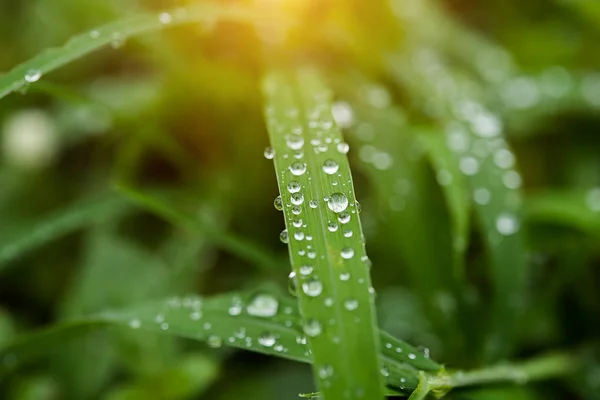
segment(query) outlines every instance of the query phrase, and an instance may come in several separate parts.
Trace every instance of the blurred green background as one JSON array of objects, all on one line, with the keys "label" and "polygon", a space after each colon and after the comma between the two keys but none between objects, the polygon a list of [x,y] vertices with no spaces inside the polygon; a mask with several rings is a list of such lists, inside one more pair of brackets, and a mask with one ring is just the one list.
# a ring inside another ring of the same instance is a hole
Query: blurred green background
[{"label": "blurred green background", "polygon": [[[523,262],[526,304],[505,357],[522,358],[550,349],[586,350],[589,362],[571,379],[516,388],[502,386],[453,394],[457,399],[600,399],[600,365],[593,350],[600,332],[600,55],[600,2],[593,0],[420,0],[371,1],[359,0],[231,0],[217,3],[255,8],[279,17],[272,25],[223,22],[179,26],[122,41],[73,62],[0,101],[1,148],[0,165],[0,244],[4,258],[0,260],[0,349],[30,331],[86,314],[184,293],[212,294],[270,284],[286,288],[289,269],[286,247],[278,241],[284,220],[272,205],[278,193],[272,164],[262,156],[268,140],[262,115],[261,76],[272,65],[316,64],[325,72],[338,99],[336,116],[347,135],[372,271],[381,327],[413,344],[429,348],[432,358],[453,368],[474,368],[488,361],[485,344],[490,334],[492,276],[484,236],[476,223],[469,225],[461,279],[449,277],[456,251],[451,238],[452,217],[444,199],[442,178],[417,143],[422,131],[440,135],[444,126],[438,104],[444,87],[414,72],[436,68],[441,58],[449,75],[503,119],[505,137],[516,156],[523,196],[520,229],[524,246],[506,249]],[[33,358],[17,365],[8,357],[0,361],[0,399],[283,399],[314,390],[308,366],[231,349],[213,349],[203,344],[147,333],[107,329],[41,343]],[[0,70],[6,71],[47,48],[60,45],[74,35],[105,23],[140,13],[193,5],[193,0],[0,0]],[[203,220],[213,230],[200,233],[169,221],[114,194],[116,184],[159,193],[171,206]],[[272,256],[272,268],[255,264],[225,249],[215,233],[246,239]],[[373,161],[365,142],[374,132],[393,161]],[[60,235],[38,230],[39,224],[62,216],[68,222]],[[11,256],[10,243],[31,237],[27,253]],[[394,59],[411,66],[402,74]],[[408,56],[421,53],[419,64]],[[377,110],[390,107],[395,111],[381,114]]]}]

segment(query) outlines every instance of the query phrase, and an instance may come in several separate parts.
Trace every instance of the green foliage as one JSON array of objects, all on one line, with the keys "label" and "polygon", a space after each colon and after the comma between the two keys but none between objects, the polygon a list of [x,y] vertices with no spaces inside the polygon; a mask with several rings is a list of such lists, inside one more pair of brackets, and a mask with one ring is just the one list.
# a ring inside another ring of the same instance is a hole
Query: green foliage
[{"label": "green foliage", "polygon": [[[597,154],[600,98],[599,9],[592,1],[494,0],[487,2],[380,0],[200,2],[167,1],[168,11],[156,10],[152,1],[51,0],[0,5],[0,69],[0,147],[0,398],[13,399],[279,399],[295,397],[362,400],[388,397],[473,399],[529,399],[596,398],[600,391],[597,318],[600,308],[597,292],[600,221],[600,159]],[[259,154],[274,162],[275,176]],[[285,228],[272,204],[283,212]]]}]

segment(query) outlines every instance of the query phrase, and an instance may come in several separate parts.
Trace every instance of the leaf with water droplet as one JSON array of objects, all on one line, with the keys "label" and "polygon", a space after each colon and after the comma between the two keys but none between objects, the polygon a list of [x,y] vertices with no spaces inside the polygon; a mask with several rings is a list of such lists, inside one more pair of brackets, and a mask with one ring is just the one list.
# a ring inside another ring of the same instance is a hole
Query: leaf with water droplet
[{"label": "leaf with water droplet", "polygon": [[20,90],[24,85],[38,81],[42,75],[80,58],[106,45],[120,46],[127,38],[149,32],[163,29],[172,26],[190,23],[211,23],[218,19],[253,22],[257,19],[265,19],[264,15],[254,15],[256,11],[236,5],[211,4],[207,3],[158,13],[150,13],[135,15],[97,28],[73,37],[61,47],[48,49],[29,60],[15,67],[0,77],[0,99],[12,92]]},{"label": "leaf with water droplet", "polygon": [[[276,151],[274,160],[279,189],[284,203],[293,205],[284,209],[284,215],[289,235],[297,240],[289,240],[290,256],[294,272],[293,280],[300,287],[296,291],[304,319],[303,329],[309,340],[310,348],[317,364],[332,366],[336,379],[325,382],[319,378],[319,368],[314,369],[315,379],[328,398],[347,398],[345,391],[353,387],[352,396],[364,395],[367,399],[382,399],[380,362],[376,355],[377,347],[376,325],[370,286],[369,269],[361,259],[366,255],[349,165],[346,157],[349,147],[344,141],[331,113],[331,96],[318,75],[313,71],[303,70],[296,73],[272,72],[265,78],[263,88],[267,103],[265,112],[271,145]],[[299,142],[312,147],[305,150],[300,158],[292,160],[284,156]],[[345,282],[337,277],[342,270],[354,271]],[[302,215],[305,226],[295,226],[296,215]],[[298,110],[293,117],[289,117],[289,109]],[[310,273],[306,267],[307,257],[310,261]],[[344,224],[344,230],[338,229],[338,222]],[[295,135],[300,135],[304,140],[298,140]],[[308,203],[303,197],[310,195]]]}]

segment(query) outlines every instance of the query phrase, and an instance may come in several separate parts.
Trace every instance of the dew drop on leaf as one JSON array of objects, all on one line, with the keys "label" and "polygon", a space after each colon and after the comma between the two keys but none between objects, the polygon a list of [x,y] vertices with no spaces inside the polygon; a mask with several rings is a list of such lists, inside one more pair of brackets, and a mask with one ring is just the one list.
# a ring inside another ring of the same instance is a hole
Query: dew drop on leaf
[{"label": "dew drop on leaf", "polygon": [[288,233],[287,229],[284,229],[280,234],[280,241],[285,244],[287,244],[289,242]]},{"label": "dew drop on leaf", "polygon": [[349,146],[348,144],[344,142],[341,142],[337,144],[337,151],[342,154],[347,154],[349,150]]},{"label": "dew drop on leaf", "polygon": [[359,304],[357,300],[355,299],[349,299],[344,302],[344,306],[346,310],[352,311],[357,309]]},{"label": "dew drop on leaf", "polygon": [[288,291],[295,297],[297,297],[298,281],[296,274],[293,270],[288,276]]},{"label": "dew drop on leaf", "polygon": [[270,147],[266,147],[264,151],[264,157],[269,160],[273,159],[275,154],[275,153],[274,149]]},{"label": "dew drop on leaf", "polygon": [[321,281],[317,279],[310,279],[302,284],[302,289],[304,293],[308,296],[312,297],[316,297],[320,295],[321,294],[323,289],[323,285]]},{"label": "dew drop on leaf", "polygon": [[335,213],[340,213],[347,209],[349,202],[347,196],[342,193],[337,192],[332,194],[329,198],[327,202],[329,209]]},{"label": "dew drop on leaf", "polygon": [[303,175],[306,171],[306,164],[299,162],[295,162],[290,165],[289,169],[293,176],[299,176]]},{"label": "dew drop on leaf", "polygon": [[308,265],[303,265],[299,267],[299,271],[302,276],[306,276],[310,275],[313,271],[313,267]]},{"label": "dew drop on leaf", "polygon": [[287,186],[288,191],[293,194],[299,192],[301,189],[301,185],[298,181],[292,180],[294,181],[290,181]]},{"label": "dew drop on leaf", "polygon": [[207,341],[207,343],[208,345],[213,348],[217,348],[221,347],[223,343],[221,337],[214,335],[210,335]]},{"label": "dew drop on leaf", "polygon": [[325,173],[329,175],[335,174],[339,169],[339,166],[337,162],[333,160],[329,159],[324,162],[324,163],[322,168]]},{"label": "dew drop on leaf", "polygon": [[272,317],[276,315],[278,310],[279,304],[277,299],[271,295],[267,294],[258,294],[252,298],[246,309],[247,313],[250,315],[258,317]]},{"label": "dew drop on leaf", "polygon": [[351,259],[354,255],[354,250],[351,248],[343,248],[340,253],[343,259]]},{"label": "dew drop on leaf", "polygon": [[277,211],[282,211],[283,209],[283,202],[281,196],[277,196],[274,201],[274,206]]},{"label": "dew drop on leaf", "polygon": [[315,337],[321,334],[322,330],[322,326],[321,326],[320,322],[315,319],[309,319],[304,323],[303,330],[305,334],[311,337]]},{"label": "dew drop on leaf", "polygon": [[24,77],[25,81],[29,83],[33,83],[38,81],[41,77],[43,73],[39,70],[35,69],[31,69],[26,72],[26,73]]},{"label": "dew drop on leaf", "polygon": [[272,347],[276,342],[276,338],[272,333],[266,332],[262,334],[261,334],[258,339],[259,344],[265,347]]},{"label": "dew drop on leaf", "polygon": [[297,205],[297,206],[301,205],[304,201],[304,197],[303,194],[298,192],[299,193],[293,193],[291,196],[290,200],[293,205]]},{"label": "dew drop on leaf", "polygon": [[351,218],[350,214],[349,214],[345,212],[341,212],[338,217],[338,221],[343,224],[345,224],[349,222]]}]

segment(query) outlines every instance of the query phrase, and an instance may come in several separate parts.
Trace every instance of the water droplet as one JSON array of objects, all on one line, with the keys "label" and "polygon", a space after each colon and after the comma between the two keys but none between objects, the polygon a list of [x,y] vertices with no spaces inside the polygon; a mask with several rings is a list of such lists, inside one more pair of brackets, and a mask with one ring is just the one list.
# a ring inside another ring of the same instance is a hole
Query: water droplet
[{"label": "water droplet", "polygon": [[349,272],[344,272],[346,273],[341,273],[339,277],[341,281],[347,281],[349,280],[351,275],[350,274]]},{"label": "water droplet", "polygon": [[327,307],[331,307],[333,304],[333,299],[331,297],[327,297],[324,301],[324,305]]},{"label": "water droplet", "polygon": [[301,205],[304,201],[304,197],[302,193],[297,192],[292,194],[290,200],[293,205],[297,205],[297,206]]},{"label": "water droplet", "polygon": [[97,30],[93,30],[89,32],[89,36],[93,39],[96,39],[100,36],[100,32]]},{"label": "water droplet", "polygon": [[353,231],[348,229],[346,229],[345,231],[344,229],[343,235],[344,237],[349,238],[353,236]]},{"label": "water droplet", "polygon": [[169,324],[165,322],[164,322],[160,325],[160,329],[164,331],[167,331],[169,328]]},{"label": "water droplet", "polygon": [[344,306],[348,311],[352,311],[357,309],[359,304],[357,300],[355,299],[349,299],[344,302]]},{"label": "water droplet", "polygon": [[295,297],[297,297],[298,281],[296,274],[293,270],[288,276],[288,291]]},{"label": "water droplet", "polygon": [[288,233],[287,229],[284,229],[280,234],[280,241],[285,244],[287,244],[289,242]]},{"label": "water droplet", "polygon": [[241,299],[236,297],[232,299],[232,303],[228,310],[229,315],[234,316],[240,315],[242,313],[243,307],[243,303]]},{"label": "water droplet", "polygon": [[314,209],[318,207],[318,202],[315,200],[313,199],[309,201],[309,204],[310,208]]},{"label": "water droplet", "polygon": [[269,160],[271,160],[274,158],[275,154],[275,153],[274,149],[270,147],[266,147],[264,151],[264,157]]},{"label": "water droplet", "polygon": [[315,278],[313,278],[303,283],[302,286],[303,292],[307,295],[311,297],[315,297],[319,296],[322,292],[323,290],[323,286],[322,282]]},{"label": "water droplet", "polygon": [[298,231],[294,233],[294,239],[298,241],[300,241],[304,240],[305,236],[304,232],[300,231]]},{"label": "water droplet", "polygon": [[519,230],[520,226],[519,220],[516,217],[516,216],[510,213],[502,213],[497,217],[496,222],[496,228],[501,235],[507,236],[511,235],[515,233]]},{"label": "water droplet", "polygon": [[302,136],[298,135],[287,135],[286,138],[286,143],[289,148],[293,150],[301,150],[304,144],[304,139]]},{"label": "water droplet", "polygon": [[261,334],[258,339],[259,344],[265,347],[272,347],[276,342],[276,338],[272,333],[266,332],[262,334]]},{"label": "water droplet", "polygon": [[350,148],[348,144],[344,142],[339,142],[336,147],[338,152],[342,154],[346,154],[348,153]]},{"label": "water droplet", "polygon": [[283,209],[283,202],[281,196],[277,196],[274,201],[274,206],[277,211],[282,211]]},{"label": "water droplet", "polygon": [[169,13],[165,12],[159,14],[159,22],[162,24],[168,24],[172,22],[172,17]]},{"label": "water droplet", "polygon": [[302,212],[302,208],[294,205],[291,209],[293,215],[300,215]]},{"label": "water droplet", "polygon": [[329,159],[324,162],[324,163],[322,168],[325,173],[329,175],[335,174],[339,169],[339,166],[337,162],[333,160]]},{"label": "water droplet", "polygon": [[387,367],[383,366],[380,370],[381,375],[385,377],[388,377],[390,375],[389,371]]},{"label": "water droplet", "polygon": [[299,182],[295,181],[290,181],[287,186],[288,191],[293,194],[299,192],[301,189],[301,185]]},{"label": "water droplet", "polygon": [[354,250],[351,248],[343,248],[340,253],[343,259],[351,259],[354,255]]},{"label": "water droplet", "polygon": [[297,228],[300,228],[301,227],[303,223],[302,219],[297,219],[292,221],[292,225]]},{"label": "water droplet", "polygon": [[24,77],[25,81],[29,83],[33,83],[38,81],[42,76],[42,72],[39,70],[35,69],[31,69],[26,72],[26,73]]},{"label": "water droplet", "polygon": [[293,176],[299,176],[303,175],[306,171],[306,164],[299,162],[295,162],[290,165],[289,169]]},{"label": "water droplet", "polygon": [[267,294],[257,294],[251,301],[246,310],[249,315],[260,317],[271,317],[276,315],[278,310],[279,304],[277,299],[271,295]]},{"label": "water droplet", "polygon": [[129,326],[133,329],[137,329],[141,327],[141,322],[139,319],[135,318],[129,321]]},{"label": "water droplet", "polygon": [[339,213],[347,209],[349,202],[347,196],[342,193],[337,192],[332,194],[327,202],[329,209],[335,213]]},{"label": "water droplet", "polygon": [[488,204],[491,198],[491,194],[489,190],[484,188],[479,188],[474,190],[473,197],[475,202],[480,205],[484,205]]},{"label": "water droplet", "polygon": [[338,215],[338,221],[343,224],[345,224],[349,222],[351,218],[350,214],[346,213],[347,212],[343,212]]},{"label": "water droplet", "polygon": [[319,368],[318,373],[319,377],[322,379],[326,379],[332,376],[333,376],[334,372],[333,366],[327,365]]},{"label": "water droplet", "polygon": [[312,250],[310,251],[308,251],[307,255],[309,259],[315,259],[316,257],[316,251]]},{"label": "water droplet", "polygon": [[479,170],[479,162],[475,158],[468,156],[461,158],[460,161],[459,167],[462,172],[466,175],[471,176],[477,174]]},{"label": "water droplet", "polygon": [[328,230],[331,232],[336,232],[338,229],[338,224],[334,222],[329,222],[328,225]]},{"label": "water droplet", "polygon": [[305,323],[303,327],[304,333],[311,337],[315,337],[322,333],[322,327],[318,320],[312,319],[308,319]]},{"label": "water droplet", "polygon": [[416,359],[416,355],[413,353],[409,353],[408,356],[409,359],[414,360]]},{"label": "water droplet", "polygon": [[222,338],[218,336],[214,335],[210,335],[207,341],[207,343],[208,345],[213,348],[218,348],[222,346]]},{"label": "water droplet", "polygon": [[310,275],[313,271],[313,267],[308,265],[304,265],[299,267],[299,271],[302,276],[306,276]]}]

